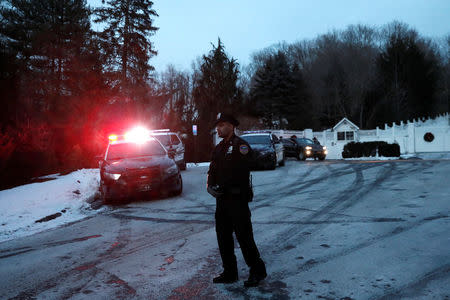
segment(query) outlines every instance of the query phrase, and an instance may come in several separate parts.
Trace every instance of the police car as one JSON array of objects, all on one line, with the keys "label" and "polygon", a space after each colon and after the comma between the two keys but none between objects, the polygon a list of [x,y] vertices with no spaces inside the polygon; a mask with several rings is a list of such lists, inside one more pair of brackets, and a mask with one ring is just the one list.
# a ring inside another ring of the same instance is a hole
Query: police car
[{"label": "police car", "polygon": [[182,179],[179,168],[173,158],[173,154],[169,153],[156,138],[152,137],[149,131],[143,128],[137,127],[121,136],[113,135],[109,136],[109,142],[103,158],[99,163],[100,171],[100,189],[103,202],[106,203],[119,200],[124,200],[131,196],[154,195],[179,195],[182,191]]},{"label": "police car", "polygon": [[176,133],[172,132],[168,129],[161,129],[159,130],[152,130],[151,133],[169,152],[173,152],[175,161],[181,170],[186,170],[186,164],[184,156],[185,154],[185,148],[180,138]]},{"label": "police car", "polygon": [[260,131],[246,131],[240,137],[249,143],[253,151],[253,164],[252,169],[275,169],[277,165],[281,166],[285,166],[284,146],[276,136],[270,132]]}]

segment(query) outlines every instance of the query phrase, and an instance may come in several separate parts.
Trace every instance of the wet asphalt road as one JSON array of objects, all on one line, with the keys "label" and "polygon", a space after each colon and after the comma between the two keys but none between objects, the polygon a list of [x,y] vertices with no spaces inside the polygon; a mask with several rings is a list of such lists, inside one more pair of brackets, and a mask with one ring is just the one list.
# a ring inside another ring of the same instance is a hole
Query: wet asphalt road
[{"label": "wet asphalt road", "polygon": [[0,244],[0,299],[356,299],[450,299],[450,164],[449,160],[364,161],[343,162],[339,161],[302,161],[288,160],[285,166],[272,171],[252,172],[256,195],[251,207],[256,241],[267,264],[269,276],[260,287],[246,290],[241,286],[248,273],[238,248],[236,252],[240,271],[240,282],[230,285],[212,285],[211,278],[222,270],[214,230],[214,216],[215,202],[205,191],[206,167],[193,168],[183,172],[184,190],[182,196],[171,198],[133,201],[122,205],[110,206],[95,216],[52,230]]}]

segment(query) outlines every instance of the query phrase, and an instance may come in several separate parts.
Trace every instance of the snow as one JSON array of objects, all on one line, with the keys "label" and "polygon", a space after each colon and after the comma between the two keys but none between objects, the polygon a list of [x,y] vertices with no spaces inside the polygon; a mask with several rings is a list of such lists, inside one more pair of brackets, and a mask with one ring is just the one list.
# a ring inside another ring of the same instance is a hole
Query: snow
[{"label": "snow", "polygon": [[[92,211],[85,202],[96,193],[98,185],[98,170],[80,170],[64,176],[54,175],[55,180],[27,185],[0,192],[1,221],[8,220],[9,233],[2,232],[1,237],[15,240],[0,243],[0,277],[5,278],[0,284],[0,298],[19,298],[24,295],[41,299],[67,298],[76,299],[288,299],[443,299],[450,296],[448,271],[450,267],[449,246],[450,213],[448,202],[449,186],[442,183],[450,174],[449,153],[441,153],[438,158],[425,154],[394,161],[353,161],[331,160],[320,161],[287,159],[285,166],[272,171],[252,171],[256,199],[250,203],[255,239],[270,276],[257,288],[245,290],[241,284],[249,273],[239,249],[235,249],[238,262],[240,281],[230,285],[212,285],[211,278],[222,270],[214,228],[215,200],[204,190],[208,163],[191,165],[182,173],[184,188],[182,195],[156,201],[139,201]],[[66,208],[67,212],[60,217],[45,223],[33,223],[38,219]],[[17,238],[82,218],[86,220],[21,239]],[[85,217],[98,213],[93,219]]]},{"label": "snow", "polygon": [[[19,237],[28,235],[75,221],[82,219],[95,213],[86,201],[94,196],[98,189],[99,181],[99,174],[98,169],[83,169],[63,176],[56,174],[41,177],[40,179],[55,179],[48,181],[24,185],[6,190],[0,191],[0,242]],[[62,214],[49,222],[35,222],[38,220],[58,213]]]},{"label": "snow", "polygon": [[[29,184],[6,190],[0,191],[0,242],[29,235],[76,221],[100,212],[105,209],[93,210],[87,201],[91,202],[98,190],[99,180],[98,169],[82,169],[66,175],[53,174],[40,177],[38,179],[49,179],[50,181]],[[450,159],[450,152],[442,153],[424,153],[401,155],[401,159],[435,159],[446,160]],[[354,160],[359,161],[394,160],[399,158],[376,157],[347,158],[350,161]],[[186,168],[208,167],[210,162],[201,162],[199,163],[188,163]],[[62,214],[47,222],[35,222],[41,219],[58,213]],[[307,158],[307,162],[313,160]]]},{"label": "snow", "polygon": [[198,167],[202,167],[209,166],[210,163],[208,162],[202,162],[198,163],[187,163],[187,168]]},{"label": "snow", "polygon": [[[97,193],[99,184],[99,169],[83,169],[74,172],[67,175],[53,174],[40,177],[37,179],[46,179],[50,181],[29,184],[5,190],[0,191],[0,242],[22,237],[80,220],[98,213],[106,209],[93,210],[88,202],[91,202]],[[188,163],[186,168],[205,167],[209,166],[209,162],[203,162],[199,163]],[[45,222],[35,222],[41,219],[58,214],[55,219]]]}]

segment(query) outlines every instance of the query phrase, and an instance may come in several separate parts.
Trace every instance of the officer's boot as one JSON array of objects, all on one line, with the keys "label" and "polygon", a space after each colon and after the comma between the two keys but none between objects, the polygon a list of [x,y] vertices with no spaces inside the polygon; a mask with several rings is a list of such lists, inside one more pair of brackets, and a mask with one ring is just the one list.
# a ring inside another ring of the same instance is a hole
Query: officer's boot
[{"label": "officer's boot", "polygon": [[261,259],[260,262],[255,266],[250,269],[250,274],[248,280],[244,281],[244,286],[247,287],[253,287],[258,286],[259,282],[267,277],[266,269],[264,263]]},{"label": "officer's boot", "polygon": [[213,279],[213,283],[226,283],[224,284],[232,283],[236,282],[238,279],[238,274],[237,270],[238,269],[230,271],[226,270],[218,276],[214,278]]}]

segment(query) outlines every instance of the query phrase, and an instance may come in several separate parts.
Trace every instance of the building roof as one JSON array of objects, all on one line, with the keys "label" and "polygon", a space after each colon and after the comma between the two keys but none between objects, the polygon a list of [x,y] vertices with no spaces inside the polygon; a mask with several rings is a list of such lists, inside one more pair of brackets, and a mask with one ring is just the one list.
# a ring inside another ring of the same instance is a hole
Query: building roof
[{"label": "building roof", "polygon": [[333,127],[333,131],[334,131],[341,126],[344,125],[348,124],[348,125],[352,127],[356,130],[359,130],[359,127],[345,117],[340,121]]}]

